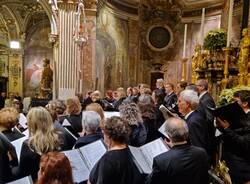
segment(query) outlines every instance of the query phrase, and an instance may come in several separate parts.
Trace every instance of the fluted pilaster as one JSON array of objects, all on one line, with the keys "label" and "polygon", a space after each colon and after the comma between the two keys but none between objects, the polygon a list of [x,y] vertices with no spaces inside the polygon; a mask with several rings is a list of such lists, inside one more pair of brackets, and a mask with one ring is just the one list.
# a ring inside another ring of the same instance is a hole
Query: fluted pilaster
[{"label": "fluted pilaster", "polygon": [[80,61],[78,47],[73,38],[74,32],[75,15],[76,3],[63,3],[59,5],[59,29],[60,35],[59,33],[58,61],[56,64],[56,73],[57,83],[59,91],[58,96],[60,98],[65,98],[63,97],[66,93],[70,96],[75,94],[78,90],[79,72],[80,68],[79,65]]}]

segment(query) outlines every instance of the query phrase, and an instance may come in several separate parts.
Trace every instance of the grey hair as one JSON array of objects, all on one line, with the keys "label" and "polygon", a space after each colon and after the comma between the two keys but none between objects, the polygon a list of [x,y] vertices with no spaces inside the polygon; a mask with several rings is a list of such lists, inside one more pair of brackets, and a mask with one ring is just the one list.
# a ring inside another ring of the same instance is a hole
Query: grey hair
[{"label": "grey hair", "polygon": [[195,110],[198,106],[199,102],[198,93],[192,90],[188,89],[186,90],[185,90],[180,93],[180,97],[184,99],[183,100],[189,103],[190,103],[191,107],[191,110]]},{"label": "grey hair", "polygon": [[140,94],[138,101],[142,103],[149,104],[154,103],[154,102],[151,95],[147,94],[142,94],[141,96]]},{"label": "grey hair", "polygon": [[93,111],[83,111],[82,114],[82,124],[83,130],[90,132],[96,132],[100,125],[101,119],[100,115],[97,112]]},{"label": "grey hair", "polygon": [[194,84],[193,84],[186,86],[186,88],[184,89],[188,90],[192,90],[198,93],[198,89],[196,85]]},{"label": "grey hair", "polygon": [[163,78],[159,78],[158,80],[157,78],[157,82],[159,82],[164,83],[164,82]]},{"label": "grey hair", "polygon": [[197,82],[198,85],[203,86],[205,90],[208,90],[208,82],[204,79],[199,79]]},{"label": "grey hair", "polygon": [[143,122],[141,112],[139,109],[138,105],[133,102],[128,102],[124,101],[119,107],[120,116],[121,118],[126,120],[127,121],[129,125],[134,125],[138,126],[139,124]]},{"label": "grey hair", "polygon": [[169,137],[173,143],[177,143],[179,142],[186,141],[188,137],[188,127],[185,121],[179,118],[173,117],[168,119],[167,119],[165,123],[165,129],[166,133]]}]

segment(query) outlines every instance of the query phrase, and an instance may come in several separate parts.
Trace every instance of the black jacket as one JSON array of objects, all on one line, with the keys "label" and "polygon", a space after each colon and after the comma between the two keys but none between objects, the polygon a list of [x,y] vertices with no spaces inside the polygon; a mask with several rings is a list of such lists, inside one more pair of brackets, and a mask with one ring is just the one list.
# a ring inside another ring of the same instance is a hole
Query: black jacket
[{"label": "black jacket", "polygon": [[199,111],[195,110],[187,117],[186,121],[188,126],[189,132],[189,140],[191,144],[191,145],[203,148],[209,153],[210,152],[209,147],[210,149],[210,141],[208,131],[208,125],[205,118],[204,117]]},{"label": "black jacket", "polygon": [[91,134],[81,137],[79,137],[76,142],[74,148],[79,148],[86,145],[96,141],[103,138],[103,135],[100,133],[93,133],[95,134]]},{"label": "black jacket", "polygon": [[[11,172],[12,167],[17,165],[17,163],[18,163],[16,154],[15,149],[11,144],[7,138],[1,133],[0,138],[0,184],[3,184],[10,181],[16,179],[13,177],[12,170]],[[12,160],[11,161],[8,155],[10,153],[11,153]]]},{"label": "black jacket", "polygon": [[168,95],[168,94],[165,96],[163,104],[165,106],[172,111],[176,113],[174,109],[176,108],[177,102],[178,99],[176,94],[173,92],[172,93]]},{"label": "black jacket", "polygon": [[161,154],[155,157],[153,163],[153,172],[149,175],[148,179],[147,184],[185,184],[183,183],[192,184],[208,184],[208,166],[207,157],[206,153],[204,149],[192,146],[188,144],[181,145],[175,146],[167,152]]},{"label": "black jacket", "polygon": [[222,130],[223,134],[221,138],[223,141],[223,146],[222,159],[226,161],[226,163],[229,168],[229,173],[233,182],[237,183],[236,184],[240,183],[244,183],[248,181],[250,181],[250,156],[249,158],[250,152],[250,127],[244,127],[246,128],[242,128],[234,130],[233,130],[229,128]]},{"label": "black jacket", "polygon": [[217,107],[216,106],[214,101],[211,95],[207,92],[199,99],[199,105],[197,109],[199,111],[203,113],[204,113],[205,117],[207,118],[208,122],[212,123],[212,126],[214,121],[214,117],[211,112],[211,111],[208,110],[208,107],[213,108]]}]

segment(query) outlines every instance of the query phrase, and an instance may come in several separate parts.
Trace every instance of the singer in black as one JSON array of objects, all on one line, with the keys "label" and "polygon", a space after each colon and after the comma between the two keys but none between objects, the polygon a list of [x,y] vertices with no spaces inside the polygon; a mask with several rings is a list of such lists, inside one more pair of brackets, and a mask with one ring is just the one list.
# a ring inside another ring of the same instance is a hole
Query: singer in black
[{"label": "singer in black", "polygon": [[188,133],[188,129],[186,123],[182,120],[178,118],[169,118],[164,125],[165,125],[165,132],[167,136],[166,141],[171,149],[167,152],[161,154],[155,157],[153,161],[153,169],[152,173],[148,176],[147,184],[161,184],[165,183],[174,184],[182,184],[186,183],[199,184],[208,184],[208,160],[206,152],[203,148],[196,147],[191,145],[187,143]]},{"label": "singer in black", "polygon": [[139,184],[143,183],[142,177],[133,160],[126,143],[129,138],[130,128],[126,122],[119,117],[114,116],[106,120],[102,129],[104,134],[104,141],[108,148],[108,150],[97,163],[91,171],[88,182],[92,184]]}]

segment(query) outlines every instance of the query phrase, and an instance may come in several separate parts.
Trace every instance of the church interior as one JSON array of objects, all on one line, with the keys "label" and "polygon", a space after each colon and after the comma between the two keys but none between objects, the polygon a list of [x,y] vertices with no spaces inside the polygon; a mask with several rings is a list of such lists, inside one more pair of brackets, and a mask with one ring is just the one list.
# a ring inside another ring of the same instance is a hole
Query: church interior
[{"label": "church interior", "polygon": [[18,179],[23,179],[20,183],[48,184],[52,183],[107,184],[124,184],[141,183],[160,184],[166,179],[171,183],[214,184],[250,184],[250,31],[249,18],[250,0],[0,0],[0,184],[4,184]]},{"label": "church interior", "polygon": [[[216,95],[223,87],[222,80],[225,76],[230,81],[238,77],[238,62],[242,28],[248,26],[248,4],[241,0],[235,0],[231,12],[232,16],[230,20],[230,0],[224,0],[112,0],[90,0],[86,1],[62,0],[53,1],[43,0],[0,0],[0,73],[1,91],[18,93],[22,97],[34,97],[40,93],[40,83],[42,75],[43,61],[46,58],[50,60],[50,65],[53,71],[53,94],[54,98],[62,97],[66,94],[85,93],[89,90],[99,90],[104,94],[106,90],[121,87],[135,86],[141,83],[149,84],[151,89],[155,89],[155,82],[157,78],[162,78],[166,81],[176,84],[181,79],[193,84],[196,78],[207,78],[210,82],[210,89]],[[215,54],[204,48],[204,40],[209,31],[223,30],[230,45],[223,44],[223,48],[230,47],[229,57],[226,56],[226,51],[221,48]],[[196,71],[191,62],[196,56],[197,52],[196,48],[200,45],[202,58],[209,57],[217,61],[203,66],[203,71]],[[224,65],[226,58],[230,59],[228,66],[228,74],[224,74]],[[78,6],[82,2],[83,6]]]}]

